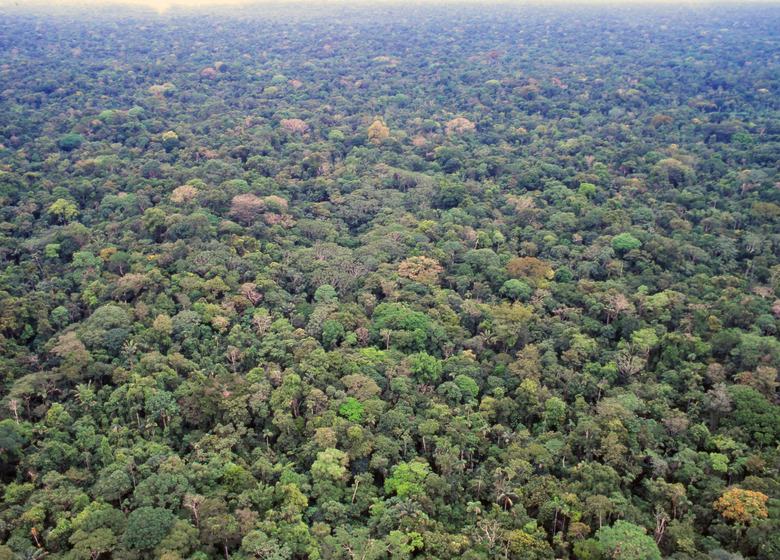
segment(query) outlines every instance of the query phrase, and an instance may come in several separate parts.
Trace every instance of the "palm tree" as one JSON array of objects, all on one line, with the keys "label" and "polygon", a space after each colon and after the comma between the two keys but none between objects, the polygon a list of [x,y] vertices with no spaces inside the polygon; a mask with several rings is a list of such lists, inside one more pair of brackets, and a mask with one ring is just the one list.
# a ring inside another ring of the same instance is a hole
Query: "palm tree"
[{"label": "palm tree", "polygon": [[41,548],[30,548],[23,552],[18,552],[14,554],[14,560],[39,560],[48,554],[48,552]]}]

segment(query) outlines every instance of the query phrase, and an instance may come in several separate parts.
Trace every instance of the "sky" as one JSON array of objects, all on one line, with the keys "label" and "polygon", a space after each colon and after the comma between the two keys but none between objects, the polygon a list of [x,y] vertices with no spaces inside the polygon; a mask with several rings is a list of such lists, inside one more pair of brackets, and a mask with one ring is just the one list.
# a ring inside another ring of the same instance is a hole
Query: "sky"
[{"label": "sky", "polygon": [[[83,6],[91,4],[123,4],[149,7],[162,13],[174,6],[193,7],[207,7],[212,6],[250,4],[261,2],[264,0],[0,0],[0,8],[4,8],[29,4],[38,6],[50,4],[55,5],[68,5]],[[602,3],[617,4],[628,4],[667,3],[678,4],[682,3],[703,4],[716,2],[729,4],[750,3],[767,3],[780,4],[780,0],[613,0],[553,0],[556,2],[576,4]],[[375,3],[379,1],[386,3],[397,3],[408,2],[416,4],[427,4],[447,2],[489,3],[496,3],[496,0],[280,0],[303,4],[308,3],[319,5],[331,3]],[[521,4],[523,0],[498,0],[503,3],[515,1]],[[541,0],[531,0],[532,3],[546,3]]]}]

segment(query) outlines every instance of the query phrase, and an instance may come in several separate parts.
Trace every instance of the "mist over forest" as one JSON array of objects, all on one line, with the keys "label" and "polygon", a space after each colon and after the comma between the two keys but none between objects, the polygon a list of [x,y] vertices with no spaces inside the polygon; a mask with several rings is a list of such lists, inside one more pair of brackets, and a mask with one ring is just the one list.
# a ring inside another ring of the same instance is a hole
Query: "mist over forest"
[{"label": "mist over forest", "polygon": [[775,560],[780,557],[780,54],[780,4],[756,4],[269,3],[201,8],[25,3],[0,5],[0,560],[497,560]]}]

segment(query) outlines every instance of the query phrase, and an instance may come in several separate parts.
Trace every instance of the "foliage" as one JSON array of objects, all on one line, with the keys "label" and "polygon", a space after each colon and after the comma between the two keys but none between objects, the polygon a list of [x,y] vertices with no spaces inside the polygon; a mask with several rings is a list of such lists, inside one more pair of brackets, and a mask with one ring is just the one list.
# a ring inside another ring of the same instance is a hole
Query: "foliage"
[{"label": "foliage", "polygon": [[779,553],[780,333],[780,87],[776,41],[780,9],[770,4],[633,6],[456,4],[446,6],[270,3],[208,11],[20,5],[4,5],[0,28],[0,445],[0,558],[47,556],[54,560],[405,558],[419,560],[470,558],[777,558]]},{"label": "foliage", "polygon": [[174,522],[174,516],[170,511],[160,508],[146,507],[142,507],[133,511],[128,517],[127,526],[125,532],[124,542],[129,547],[143,550],[152,548],[160,542],[168,533]]},{"label": "foliage", "polygon": [[596,535],[600,549],[610,558],[616,560],[661,560],[661,555],[656,544],[651,537],[647,535],[644,528],[622,520],[617,520],[613,526],[601,528]]},{"label": "foliage", "polygon": [[714,504],[714,509],[723,515],[724,518],[742,525],[747,525],[754,520],[768,517],[768,511],[766,507],[768,496],[761,493],[737,488],[734,488],[725,492]]},{"label": "foliage", "polygon": [[624,252],[641,247],[641,242],[629,233],[621,233],[613,238],[610,243],[611,247],[617,251]]}]

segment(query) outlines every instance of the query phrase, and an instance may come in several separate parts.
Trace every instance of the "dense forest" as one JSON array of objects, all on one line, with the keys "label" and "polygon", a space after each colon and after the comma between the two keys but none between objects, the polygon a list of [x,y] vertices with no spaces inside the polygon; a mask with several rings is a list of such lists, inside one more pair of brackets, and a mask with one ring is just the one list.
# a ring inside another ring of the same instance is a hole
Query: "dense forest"
[{"label": "dense forest", "polygon": [[206,11],[173,10],[160,14],[135,8],[60,9],[5,5],[0,16],[0,560],[287,560],[466,559],[723,560],[780,558],[780,226],[780,5],[547,6],[519,4],[369,5],[287,3]]}]

